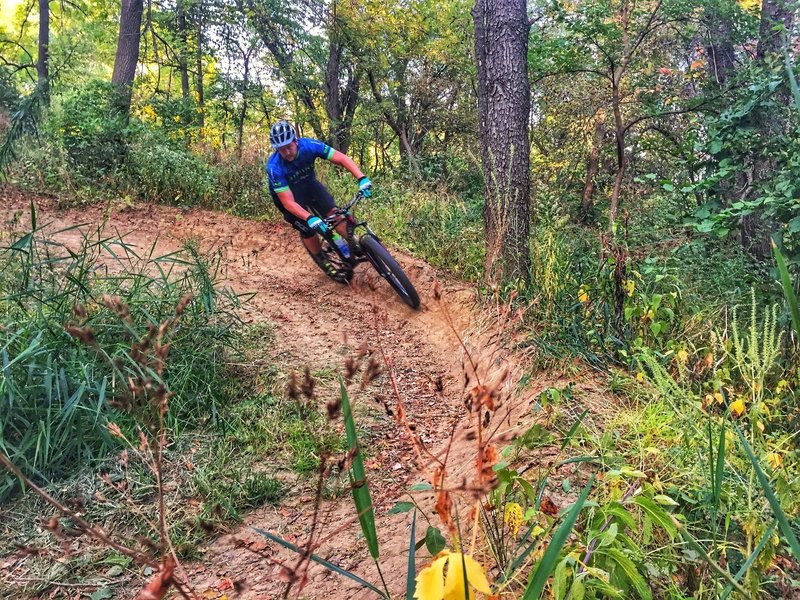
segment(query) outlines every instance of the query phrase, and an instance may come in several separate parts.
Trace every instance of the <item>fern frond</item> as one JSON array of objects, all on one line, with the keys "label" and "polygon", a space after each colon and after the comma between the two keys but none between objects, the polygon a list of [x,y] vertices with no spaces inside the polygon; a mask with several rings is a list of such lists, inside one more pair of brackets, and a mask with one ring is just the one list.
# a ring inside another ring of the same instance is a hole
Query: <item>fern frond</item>
[{"label": "fern frond", "polygon": [[41,87],[37,86],[34,91],[23,99],[18,108],[12,115],[11,124],[0,147],[0,180],[6,180],[10,164],[17,158],[16,149],[16,144],[23,135],[37,132],[37,123],[44,97]]}]

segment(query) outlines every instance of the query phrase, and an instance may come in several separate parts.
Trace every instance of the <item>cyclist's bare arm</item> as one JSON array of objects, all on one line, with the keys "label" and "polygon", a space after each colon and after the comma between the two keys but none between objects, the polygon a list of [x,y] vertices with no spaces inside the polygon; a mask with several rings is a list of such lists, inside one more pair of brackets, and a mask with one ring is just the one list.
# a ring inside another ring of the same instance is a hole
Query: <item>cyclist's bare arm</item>
[{"label": "cyclist's bare arm", "polygon": [[305,221],[307,221],[312,214],[297,203],[291,190],[286,190],[275,193],[279,200],[286,210],[295,216]]},{"label": "cyclist's bare arm", "polygon": [[360,179],[365,176],[363,173],[353,160],[348,156],[338,151],[334,151],[334,153],[330,160],[332,163],[347,169],[356,179]]}]

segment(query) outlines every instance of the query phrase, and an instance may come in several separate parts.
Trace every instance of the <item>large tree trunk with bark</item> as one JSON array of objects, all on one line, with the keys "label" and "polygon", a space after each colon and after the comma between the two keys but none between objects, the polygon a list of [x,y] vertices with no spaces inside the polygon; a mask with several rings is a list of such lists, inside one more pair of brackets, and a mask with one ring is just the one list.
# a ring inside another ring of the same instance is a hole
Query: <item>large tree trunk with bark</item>
[{"label": "large tree trunk with bark", "polygon": [[38,85],[39,89],[46,104],[49,104],[50,93],[49,84],[49,48],[50,26],[50,17],[49,0],[39,0],[39,27],[37,67]]},{"label": "large tree trunk with bark", "polygon": [[530,221],[529,188],[529,143],[530,91],[527,74],[528,24],[525,0],[477,0],[472,10],[475,32],[475,52],[477,61],[479,134],[485,179],[485,195],[484,218],[486,241],[485,278],[492,283],[504,279],[519,278],[528,279],[530,262],[529,247]]},{"label": "large tree trunk with bark", "polygon": [[180,47],[177,54],[179,63],[179,68],[181,80],[181,86],[182,98],[187,99],[190,95],[189,73],[187,57],[188,43],[188,37],[186,13],[184,4],[185,0],[178,0],[176,5],[177,31],[180,42]]},{"label": "large tree trunk with bark", "polygon": [[118,88],[118,109],[127,117],[130,111],[131,96],[139,54],[143,11],[143,0],[122,0],[118,43],[117,48],[112,78],[112,83]]},{"label": "large tree trunk with bark", "polygon": [[[358,104],[361,73],[354,64],[343,66],[344,47],[336,12],[337,6],[335,1],[332,6],[331,21],[328,32],[329,46],[326,64],[324,88],[325,94],[325,108],[329,123],[329,132],[328,139],[329,145],[346,154],[349,150],[353,118]],[[341,82],[343,70],[347,75],[343,88]]]}]

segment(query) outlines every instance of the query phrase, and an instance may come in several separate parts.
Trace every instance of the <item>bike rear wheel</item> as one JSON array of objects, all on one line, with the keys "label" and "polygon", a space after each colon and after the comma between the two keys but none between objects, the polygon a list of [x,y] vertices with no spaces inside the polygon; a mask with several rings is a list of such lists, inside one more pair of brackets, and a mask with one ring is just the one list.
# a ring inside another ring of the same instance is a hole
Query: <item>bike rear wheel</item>
[{"label": "bike rear wheel", "polygon": [[362,250],[381,277],[386,280],[406,304],[415,309],[419,308],[420,300],[417,292],[401,267],[377,238],[370,234],[365,234],[360,239],[360,245]]}]

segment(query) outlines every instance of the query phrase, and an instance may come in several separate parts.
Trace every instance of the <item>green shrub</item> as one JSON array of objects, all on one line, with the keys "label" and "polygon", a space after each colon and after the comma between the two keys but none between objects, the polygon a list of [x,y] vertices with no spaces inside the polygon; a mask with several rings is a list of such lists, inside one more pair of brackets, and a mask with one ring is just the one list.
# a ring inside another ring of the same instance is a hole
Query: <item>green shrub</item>
[{"label": "green shrub", "polygon": [[58,121],[58,129],[68,162],[77,175],[88,181],[106,177],[113,174],[125,161],[127,153],[127,126],[125,117],[118,109],[118,90],[108,82],[95,80],[76,90],[64,99],[61,111],[56,117]]},{"label": "green shrub", "polygon": [[169,204],[202,205],[212,196],[215,185],[215,169],[207,164],[203,159],[178,143],[169,141],[160,131],[143,126],[131,144],[127,165],[128,182],[133,188],[133,192],[144,200]]},{"label": "green shrub", "polygon": [[209,202],[211,208],[224,210],[240,216],[261,216],[272,204],[265,186],[266,181],[264,167],[265,159],[255,154],[238,158],[234,155],[229,155],[221,159],[216,166],[216,174],[217,178],[215,192]]},{"label": "green shrub", "polygon": [[145,122],[151,122],[172,141],[181,142],[187,145],[197,140],[199,131],[198,122],[198,108],[193,98],[170,98],[162,92],[155,95],[142,106],[137,111]]}]

